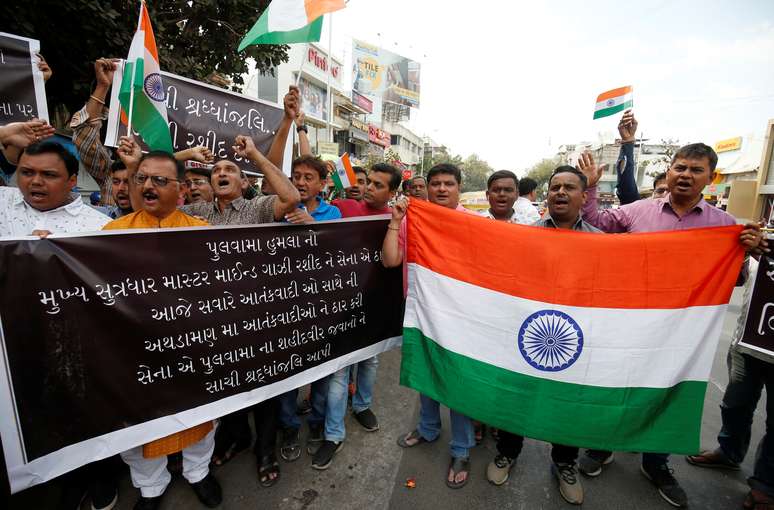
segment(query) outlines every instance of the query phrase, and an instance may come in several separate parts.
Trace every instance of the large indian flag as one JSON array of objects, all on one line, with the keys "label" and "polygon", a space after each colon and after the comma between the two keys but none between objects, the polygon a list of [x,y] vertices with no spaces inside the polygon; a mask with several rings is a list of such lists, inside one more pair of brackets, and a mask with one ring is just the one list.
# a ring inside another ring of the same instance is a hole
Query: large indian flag
[{"label": "large indian flag", "polygon": [[625,86],[608,91],[601,94],[597,97],[593,119],[609,116],[622,111],[633,106],[632,86]]},{"label": "large indian flag", "polygon": [[161,77],[157,47],[146,5],[144,0],[141,5],[138,28],[133,38],[124,68],[119,99],[123,111],[128,115],[131,128],[140,134],[145,142],[151,149],[172,152],[173,148],[167,120],[166,99],[166,91]]},{"label": "large indian flag", "polygon": [[356,177],[350,161],[348,153],[344,153],[335,163],[336,171],[332,176],[336,189],[342,190],[356,185]]},{"label": "large indian flag", "polygon": [[345,8],[345,0],[272,0],[272,1],[240,43],[238,48],[238,52],[251,45],[264,44],[284,44],[320,41],[323,15]]},{"label": "large indian flag", "polygon": [[647,452],[696,453],[699,448],[700,427],[705,391],[726,308],[744,256],[737,238],[742,227],[733,226],[676,232],[615,235],[513,225],[467,215],[421,201],[412,201],[408,213],[407,254],[409,287],[405,315],[401,383],[443,403],[457,411],[498,428],[529,437],[580,447]]}]

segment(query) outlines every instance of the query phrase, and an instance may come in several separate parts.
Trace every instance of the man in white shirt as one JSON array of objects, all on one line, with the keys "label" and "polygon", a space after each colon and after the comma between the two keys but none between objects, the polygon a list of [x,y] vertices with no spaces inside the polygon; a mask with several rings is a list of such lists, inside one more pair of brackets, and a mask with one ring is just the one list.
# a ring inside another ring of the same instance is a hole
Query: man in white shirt
[{"label": "man in white shirt", "polygon": [[530,220],[528,224],[532,224],[540,219],[540,215],[536,207],[532,204],[537,198],[536,190],[537,186],[537,182],[531,178],[525,177],[519,183],[519,196],[514,205],[514,210]]},{"label": "man in white shirt", "polygon": [[486,195],[489,201],[490,207],[481,214],[491,219],[527,225],[532,225],[535,221],[535,209],[529,203],[530,209],[525,210],[514,206],[518,198],[519,181],[517,177],[513,172],[506,170],[495,171],[488,179]]},{"label": "man in white shirt", "polygon": [[18,188],[0,187],[0,237],[13,237],[33,235],[44,237],[52,233],[68,233],[97,231],[110,221],[109,217],[87,206],[72,189],[77,183],[78,161],[60,143],[44,141],[27,147],[18,162],[17,175]]}]

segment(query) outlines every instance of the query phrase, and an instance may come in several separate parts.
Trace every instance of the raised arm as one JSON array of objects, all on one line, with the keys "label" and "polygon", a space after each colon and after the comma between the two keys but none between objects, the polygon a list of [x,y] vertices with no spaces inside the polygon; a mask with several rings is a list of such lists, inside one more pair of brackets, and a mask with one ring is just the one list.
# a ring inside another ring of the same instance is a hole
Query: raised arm
[{"label": "raised arm", "polygon": [[640,199],[636,181],[636,173],[634,153],[635,136],[638,123],[631,110],[626,110],[619,123],[618,128],[621,139],[621,147],[618,159],[616,163],[617,183],[617,194],[621,205],[623,205],[634,202]]},{"label": "raised arm", "polygon": [[627,214],[624,209],[610,209],[598,210],[597,195],[597,184],[604,170],[604,165],[596,166],[593,156],[590,152],[584,152],[578,160],[578,169],[586,176],[588,183],[587,194],[587,198],[582,210],[582,216],[585,221],[605,232],[616,233],[627,232],[629,223]]},{"label": "raised arm", "polygon": [[273,207],[274,219],[278,221],[283,219],[286,214],[294,210],[297,206],[300,200],[300,196],[298,191],[282,171],[257,150],[253,141],[250,137],[240,135],[235,139],[235,144],[233,148],[236,154],[252,162],[260,171],[276,194],[276,198],[273,203]]},{"label": "raised arm", "polygon": [[283,103],[284,109],[284,116],[275,135],[266,157],[270,161],[278,168],[282,168],[283,164],[285,148],[290,129],[299,114],[300,108],[300,100],[299,89],[294,85],[290,85],[288,93],[284,97]]},{"label": "raised arm", "polygon": [[384,267],[390,268],[399,266],[403,261],[403,250],[401,249],[399,236],[402,223],[405,217],[408,205],[408,201],[405,197],[396,202],[392,209],[392,216],[383,242],[382,253],[382,260]]},{"label": "raised arm", "polygon": [[311,148],[305,123],[305,113],[301,110],[295,121],[295,127],[297,131],[299,140],[299,152],[300,156],[313,155]]}]

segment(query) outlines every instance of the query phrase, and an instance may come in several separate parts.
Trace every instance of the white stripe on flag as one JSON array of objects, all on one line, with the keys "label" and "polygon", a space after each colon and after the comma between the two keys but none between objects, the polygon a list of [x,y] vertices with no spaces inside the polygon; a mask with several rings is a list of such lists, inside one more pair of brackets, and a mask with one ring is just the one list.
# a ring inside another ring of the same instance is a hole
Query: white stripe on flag
[{"label": "white stripe on flag", "polygon": [[[603,387],[670,387],[685,380],[707,381],[727,305],[701,306],[682,309],[614,309],[565,306],[528,300],[497,292],[453,279],[412,263],[408,265],[409,291],[404,322],[405,327],[417,328],[444,348],[458,354],[512,371],[532,376],[571,383]],[[583,332],[584,344],[581,355],[573,365],[561,371],[545,372],[535,369],[525,361],[519,350],[518,337],[520,327],[530,314],[545,309],[565,312],[577,322]]]},{"label": "white stripe on flag", "polygon": [[607,99],[607,100],[596,103],[595,110],[596,111],[609,108],[620,105],[628,101],[631,101],[633,96],[631,92],[625,94],[625,95]]},{"label": "white stripe on flag", "polygon": [[273,0],[268,7],[268,28],[269,32],[280,32],[297,30],[307,25],[311,22],[308,20],[304,0]]}]

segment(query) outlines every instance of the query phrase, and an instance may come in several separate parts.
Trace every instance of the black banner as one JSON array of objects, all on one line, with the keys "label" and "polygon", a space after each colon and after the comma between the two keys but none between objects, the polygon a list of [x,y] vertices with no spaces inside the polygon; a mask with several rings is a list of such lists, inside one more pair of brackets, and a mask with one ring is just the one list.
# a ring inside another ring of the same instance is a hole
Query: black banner
[{"label": "black banner", "polygon": [[769,256],[761,257],[750,300],[744,331],[740,340],[740,346],[751,349],[757,353],[770,357],[774,363],[774,262]]},{"label": "black banner", "polygon": [[366,219],[307,225],[281,225],[136,232],[36,240],[0,241],[0,304],[6,359],[27,463],[69,445],[153,419],[171,415],[282,380],[326,362],[401,334],[403,300],[400,269],[386,270],[379,260],[387,219]]},{"label": "black banner", "polygon": [[12,122],[27,121],[37,117],[47,119],[48,115],[43,90],[43,80],[38,72],[36,76],[37,65],[35,54],[39,49],[38,41],[0,32],[0,126]]},{"label": "black banner", "polygon": [[[243,169],[255,171],[254,167],[233,152],[232,145],[237,135],[249,135],[263,154],[267,153],[284,114],[282,108],[239,94],[169,73],[161,72],[166,93],[167,114],[174,150],[178,151],[201,145],[208,147],[214,154],[216,159],[228,159],[235,162]],[[111,120],[108,130],[107,144],[115,146],[119,137],[126,134],[127,126],[120,118],[120,105],[117,100],[117,92],[120,88],[121,76],[120,66],[114,77],[111,110]],[[142,141],[143,150],[148,150]]]}]

